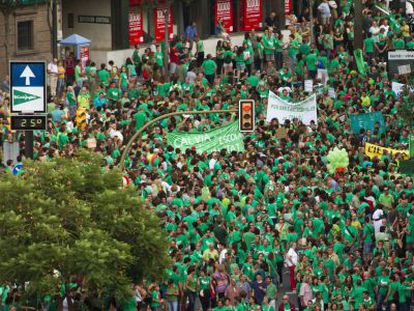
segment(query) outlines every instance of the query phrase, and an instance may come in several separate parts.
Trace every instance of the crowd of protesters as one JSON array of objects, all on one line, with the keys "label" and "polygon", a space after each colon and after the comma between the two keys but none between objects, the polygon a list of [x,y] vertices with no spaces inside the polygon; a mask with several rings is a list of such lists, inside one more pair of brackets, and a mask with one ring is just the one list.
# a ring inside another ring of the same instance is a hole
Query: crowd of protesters
[{"label": "crowd of protesters", "polygon": [[[367,4],[364,13],[364,54],[366,74],[359,73],[353,57],[354,21],[351,1],[323,1],[317,5],[312,29],[308,9],[300,16],[289,15],[288,33],[276,27],[275,15],[269,16],[264,32],[246,33],[242,45],[236,46],[228,36],[218,39],[215,54],[207,54],[194,25],[188,35],[175,38],[170,45],[166,62],[162,45],[149,46],[143,53],[137,48],[124,64],[74,63],[69,72],[63,61],[53,60],[48,67],[51,102],[47,105],[50,116],[48,131],[35,133],[35,159],[42,161],[61,156],[71,156],[80,148],[88,148],[103,155],[105,169],[118,167],[126,142],[148,121],[167,112],[192,110],[235,109],[240,99],[253,98],[256,103],[256,132],[244,135],[245,153],[221,151],[199,154],[196,149],[181,150],[168,146],[165,134],[174,131],[195,133],[211,130],[236,120],[233,114],[185,116],[166,119],[145,132],[141,141],[135,143],[125,162],[125,173],[133,182],[146,207],[158,214],[170,240],[169,254],[173,262],[161,282],[135,285],[138,310],[264,310],[410,310],[414,280],[413,252],[414,234],[413,178],[399,172],[400,157],[386,154],[379,158],[370,158],[363,151],[366,142],[396,149],[407,149],[411,130],[398,116],[398,106],[413,99],[406,89],[398,95],[392,90],[391,81],[411,84],[410,76],[389,78],[385,62],[388,49],[414,48],[414,39],[408,18],[399,12],[384,15]],[[276,119],[266,123],[266,111],[269,90],[292,102],[298,102],[310,95],[304,89],[304,79],[313,79],[318,98],[318,119],[306,126],[296,119],[282,122]],[[386,123],[383,130],[351,132],[349,114],[382,111]],[[350,163],[344,174],[328,173],[326,155],[336,145],[346,149]],[[7,126],[8,78],[3,81],[0,102],[2,114],[0,133],[2,141],[14,137]],[[87,126],[78,128],[74,118],[79,107],[87,110]],[[4,169],[11,172],[14,163],[9,162]]]}]

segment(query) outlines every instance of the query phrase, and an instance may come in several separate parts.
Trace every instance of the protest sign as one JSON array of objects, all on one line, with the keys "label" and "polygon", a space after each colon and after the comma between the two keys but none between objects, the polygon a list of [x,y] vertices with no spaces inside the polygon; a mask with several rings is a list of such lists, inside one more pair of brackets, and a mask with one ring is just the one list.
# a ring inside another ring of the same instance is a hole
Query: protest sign
[{"label": "protest sign", "polygon": [[208,132],[196,133],[181,133],[175,132],[171,133],[167,133],[167,140],[168,144],[175,148],[178,148],[182,150],[190,149],[195,146],[197,153],[201,153],[205,152],[210,153],[224,149],[225,149],[229,152],[233,151],[242,152],[244,151],[243,136],[239,131],[237,121],[220,128]]},{"label": "protest sign", "polygon": [[403,160],[408,160],[409,158],[409,151],[407,150],[401,150],[384,147],[369,143],[365,143],[365,154],[372,159],[376,157],[380,159],[383,155],[391,155],[392,159],[393,159],[397,158],[400,154]]},{"label": "protest sign", "polygon": [[304,91],[310,93],[314,92],[313,91],[313,80],[305,80],[304,85]]},{"label": "protest sign", "polygon": [[408,89],[409,92],[414,92],[414,88],[411,86],[406,86],[406,84],[401,83],[393,81],[392,84],[392,89],[395,93],[397,97],[400,96],[401,92],[403,91],[405,87]]},{"label": "protest sign", "polygon": [[316,95],[311,96],[299,103],[294,103],[288,102],[282,99],[271,91],[269,91],[268,103],[267,112],[267,120],[269,123],[273,119],[278,119],[280,123],[284,123],[286,119],[287,120],[292,120],[296,118],[304,123],[304,124],[309,125],[311,121],[317,122],[317,112]]},{"label": "protest sign", "polygon": [[356,134],[359,134],[361,129],[369,130],[373,132],[376,124],[379,124],[379,133],[383,133],[384,129],[384,118],[382,112],[370,112],[372,113],[358,114],[351,114],[350,117],[351,127],[352,131]]}]

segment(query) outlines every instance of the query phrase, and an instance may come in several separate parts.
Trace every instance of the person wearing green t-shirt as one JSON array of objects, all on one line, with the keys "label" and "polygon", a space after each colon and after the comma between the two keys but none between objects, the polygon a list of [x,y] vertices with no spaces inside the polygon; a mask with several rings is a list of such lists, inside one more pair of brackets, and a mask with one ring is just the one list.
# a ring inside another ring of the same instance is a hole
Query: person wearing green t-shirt
[{"label": "person wearing green t-shirt", "polygon": [[205,52],[204,43],[197,34],[195,37],[196,48],[197,62],[198,67],[202,66],[203,62],[204,62]]},{"label": "person wearing green t-shirt", "polygon": [[152,301],[151,302],[151,310],[154,311],[160,311],[161,309],[161,305],[162,301],[160,293],[160,288],[157,284],[153,290],[151,294]]},{"label": "person wearing green t-shirt", "polygon": [[106,66],[105,64],[101,64],[101,69],[102,70],[98,71],[98,82],[99,84],[103,84],[106,88],[109,85],[110,75],[108,71],[106,70]]},{"label": "person wearing green t-shirt", "polygon": [[205,76],[211,86],[214,83],[217,66],[216,62],[212,59],[212,55],[210,54],[208,54],[206,60],[202,63],[202,67],[204,71]]},{"label": "person wearing green t-shirt", "polygon": [[154,55],[156,64],[162,69],[164,65],[164,53],[162,51],[160,46],[159,45],[156,47],[156,51]]},{"label": "person wearing green t-shirt", "polygon": [[141,75],[142,61],[139,52],[139,46],[137,45],[135,45],[135,47],[134,51],[132,55],[132,59],[133,63],[134,64],[136,68],[136,72],[139,77]]},{"label": "person wearing green t-shirt", "polygon": [[266,29],[264,35],[263,35],[261,40],[264,48],[264,57],[266,64],[265,70],[269,69],[271,65],[274,61],[275,55],[275,49],[274,44],[275,42],[269,29]]},{"label": "person wearing green t-shirt", "polygon": [[208,310],[210,306],[211,302],[210,303],[211,287],[211,278],[208,274],[206,269],[202,269],[198,278],[197,282],[197,286],[199,290],[199,297],[202,307],[203,310]]},{"label": "person wearing green t-shirt", "polygon": [[377,295],[377,305],[378,307],[382,307],[383,303],[387,303],[386,297],[388,292],[390,280],[388,273],[388,270],[384,269],[382,271],[382,275],[380,275],[377,279],[378,288]]},{"label": "person wearing green t-shirt", "polygon": [[398,34],[397,37],[392,40],[392,45],[393,49],[404,49],[405,47],[405,43],[404,39],[403,39],[401,34]]},{"label": "person wearing green t-shirt", "polygon": [[276,70],[280,70],[283,66],[283,36],[282,34],[278,34],[280,35],[278,36],[275,35],[274,39],[274,43],[275,53],[274,52],[276,65]]},{"label": "person wearing green t-shirt", "polygon": [[375,236],[375,231],[373,226],[371,222],[370,223],[370,218],[367,216],[365,219],[365,224],[363,230],[363,250],[364,256],[371,256],[372,252],[373,243]]},{"label": "person wearing green t-shirt", "polygon": [[376,40],[375,39],[372,35],[373,34],[369,33],[367,38],[363,40],[363,51],[364,51],[367,58],[367,59],[371,59],[373,57],[374,53],[375,44]]},{"label": "person wearing green t-shirt", "polygon": [[314,49],[312,49],[310,54],[307,55],[305,59],[306,61],[307,68],[309,77],[310,79],[314,79],[316,78],[317,70],[317,57],[316,53]]},{"label": "person wearing green t-shirt", "polygon": [[110,87],[108,90],[107,98],[112,105],[118,102],[119,101],[121,97],[121,92],[120,90],[116,85],[114,81],[113,83],[111,83]]}]

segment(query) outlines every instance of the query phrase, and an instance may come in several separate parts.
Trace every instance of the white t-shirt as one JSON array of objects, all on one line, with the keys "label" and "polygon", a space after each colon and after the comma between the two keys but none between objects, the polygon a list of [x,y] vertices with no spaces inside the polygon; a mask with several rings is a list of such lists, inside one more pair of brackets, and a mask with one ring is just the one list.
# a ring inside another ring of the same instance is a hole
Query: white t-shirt
[{"label": "white t-shirt", "polygon": [[217,160],[213,158],[209,161],[209,166],[210,170],[213,170],[215,165],[217,162]]},{"label": "white t-shirt", "polygon": [[375,210],[372,216],[373,220],[373,225],[376,233],[380,231],[380,227],[382,226],[382,217],[384,214],[383,210],[382,209],[378,209],[376,210]]},{"label": "white t-shirt", "polygon": [[49,73],[58,74],[58,68],[57,64],[51,63],[48,64],[48,69]]},{"label": "white t-shirt", "polygon": [[288,267],[295,266],[297,266],[296,265],[298,261],[299,257],[296,251],[292,248],[291,247],[286,255],[286,260],[285,260]]},{"label": "white t-shirt", "polygon": [[223,264],[225,260],[225,257],[227,253],[227,249],[223,249],[220,253],[219,258],[219,264]]},{"label": "white t-shirt", "polygon": [[330,8],[328,3],[324,2],[322,2],[318,7],[318,9],[323,17],[330,17],[331,15],[331,13]]}]

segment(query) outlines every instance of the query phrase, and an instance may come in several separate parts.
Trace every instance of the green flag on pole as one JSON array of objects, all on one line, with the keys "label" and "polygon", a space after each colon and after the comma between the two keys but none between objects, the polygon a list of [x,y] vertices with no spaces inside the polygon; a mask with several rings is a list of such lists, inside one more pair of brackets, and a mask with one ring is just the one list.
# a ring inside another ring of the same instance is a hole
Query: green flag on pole
[{"label": "green flag on pole", "polygon": [[362,50],[360,49],[356,49],[354,52],[354,56],[355,60],[358,70],[361,75],[365,75],[366,73],[365,68],[365,64]]}]

